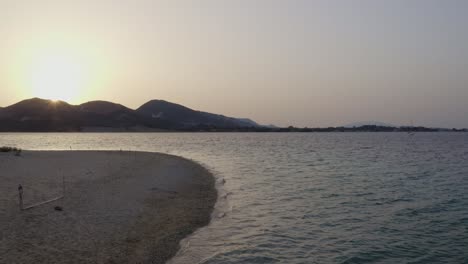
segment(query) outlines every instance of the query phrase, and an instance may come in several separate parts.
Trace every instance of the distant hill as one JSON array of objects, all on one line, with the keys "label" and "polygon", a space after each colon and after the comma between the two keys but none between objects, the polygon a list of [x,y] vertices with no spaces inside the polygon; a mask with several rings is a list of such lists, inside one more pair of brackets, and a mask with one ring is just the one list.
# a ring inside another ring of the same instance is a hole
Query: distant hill
[{"label": "distant hill", "polygon": [[243,119],[228,117],[221,115],[194,110],[178,104],[172,103],[162,100],[151,100],[135,110],[143,116],[157,120],[163,120],[172,122],[178,125],[178,128],[182,129],[203,126],[211,126],[225,128],[252,127],[260,127],[257,123],[249,119]]},{"label": "distant hill", "polygon": [[53,102],[36,98],[25,100],[10,106],[4,108],[0,110],[0,131],[75,131],[79,129],[80,116],[73,106],[61,101]]},{"label": "distant hill", "polygon": [[93,101],[78,105],[71,105],[62,101],[54,101],[37,98],[31,98],[4,108],[0,108],[0,131],[7,132],[22,131],[20,132],[49,131],[126,131],[195,130],[206,127],[224,129],[259,127],[257,123],[249,119],[240,119],[193,110],[180,105],[161,100],[152,100],[135,110],[126,107],[120,104],[104,101]]},{"label": "distant hill", "polygon": [[363,122],[357,122],[346,125],[343,127],[350,128],[355,127],[370,126],[374,126],[391,127],[397,127],[397,126],[387,123],[375,121],[365,121]]},{"label": "distant hill", "polygon": [[81,127],[87,130],[93,130],[93,128],[100,128],[96,130],[102,130],[102,128],[114,128],[121,131],[140,129],[145,130],[142,128],[165,129],[171,129],[175,126],[169,122],[154,120],[142,116],[136,111],[119,104],[105,101],[92,101],[76,106],[83,117],[83,122],[81,123]]},{"label": "distant hill", "polygon": [[84,103],[78,106],[81,111],[90,112],[102,114],[108,114],[113,112],[122,111],[127,111],[129,112],[134,111],[120,104],[118,104],[106,101],[89,101],[91,102]]},{"label": "distant hill", "polygon": [[267,127],[262,125],[261,125],[254,121],[248,118],[237,118],[237,121],[241,123],[242,126],[259,127]]}]

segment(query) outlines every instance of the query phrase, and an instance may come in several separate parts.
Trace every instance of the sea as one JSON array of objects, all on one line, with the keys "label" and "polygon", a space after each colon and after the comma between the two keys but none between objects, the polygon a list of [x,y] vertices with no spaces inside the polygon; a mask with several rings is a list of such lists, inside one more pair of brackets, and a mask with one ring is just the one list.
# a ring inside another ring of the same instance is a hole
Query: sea
[{"label": "sea", "polygon": [[278,133],[12,133],[0,134],[0,146],[12,146],[33,150],[115,150],[160,152],[178,155],[197,161],[212,171],[216,178],[219,198],[210,223],[182,241],[181,249],[169,263],[289,263],[293,264],[306,263],[468,263],[468,133],[439,133]]}]

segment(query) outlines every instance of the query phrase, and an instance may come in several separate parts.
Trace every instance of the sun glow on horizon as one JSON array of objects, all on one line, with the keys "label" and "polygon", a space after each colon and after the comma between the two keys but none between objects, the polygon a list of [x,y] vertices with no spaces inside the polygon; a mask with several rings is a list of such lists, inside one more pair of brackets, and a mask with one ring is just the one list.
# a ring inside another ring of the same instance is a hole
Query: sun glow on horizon
[{"label": "sun glow on horizon", "polygon": [[32,96],[54,100],[60,100],[70,102],[75,102],[81,97],[83,88],[86,84],[86,80],[85,65],[75,58],[65,55],[49,55],[45,56],[42,56],[32,63],[30,71],[30,85]]}]

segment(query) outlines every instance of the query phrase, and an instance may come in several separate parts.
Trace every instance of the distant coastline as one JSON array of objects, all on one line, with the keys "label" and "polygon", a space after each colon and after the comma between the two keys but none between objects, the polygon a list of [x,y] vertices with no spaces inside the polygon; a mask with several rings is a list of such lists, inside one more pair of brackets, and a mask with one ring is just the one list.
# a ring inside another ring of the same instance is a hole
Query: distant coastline
[{"label": "distant coastline", "polygon": [[326,133],[337,132],[348,133],[371,132],[400,132],[404,133],[423,132],[468,132],[468,129],[462,129],[454,128],[450,129],[446,128],[432,128],[417,126],[419,127],[398,127],[376,126],[367,126],[351,127],[341,127],[311,128],[289,127],[283,128],[279,127],[275,128],[262,127],[228,128],[208,126],[201,126],[188,129],[170,130],[153,129],[144,127],[122,128],[91,127],[87,127],[75,132],[88,132],[92,133],[107,132],[111,133],[114,132],[183,132],[192,133],[215,132],[228,133],[232,132],[247,133],[251,132],[266,133]]},{"label": "distant coastline", "polygon": [[467,129],[449,128],[432,128],[420,126],[386,126],[385,123],[369,124],[354,126],[324,127],[310,128],[306,127],[302,128],[290,126],[286,127],[279,127],[272,125],[262,125],[248,118],[237,118],[195,110],[181,105],[161,100],[151,100],[134,110],[113,102],[101,101],[93,101],[78,105],[72,105],[62,101],[54,101],[37,98],[32,98],[0,109],[0,132],[411,132],[467,132]]},{"label": "distant coastline", "polygon": [[450,129],[446,128],[431,128],[420,126],[412,126],[392,127],[388,126],[368,125],[356,127],[337,127],[315,128],[300,128],[291,126],[286,128],[280,128],[272,129],[271,132],[316,132],[320,133],[327,132],[404,132],[408,133],[417,132],[468,132],[468,129],[464,128],[462,129],[454,128]]},{"label": "distant coastline", "polygon": [[439,132],[447,132],[464,133],[468,132],[466,128],[461,129],[455,128],[451,129],[445,128],[410,127],[373,127],[365,126],[352,128],[340,127],[312,128],[305,127],[305,128],[294,127],[280,128],[236,128],[208,127],[205,126],[201,127],[196,127],[188,129],[178,129],[174,130],[166,129],[161,129],[145,127],[125,127],[121,128],[107,127],[85,127],[75,130],[43,130],[39,129],[23,130],[0,130],[0,133],[368,133],[373,132],[377,133],[394,132],[398,133]]}]

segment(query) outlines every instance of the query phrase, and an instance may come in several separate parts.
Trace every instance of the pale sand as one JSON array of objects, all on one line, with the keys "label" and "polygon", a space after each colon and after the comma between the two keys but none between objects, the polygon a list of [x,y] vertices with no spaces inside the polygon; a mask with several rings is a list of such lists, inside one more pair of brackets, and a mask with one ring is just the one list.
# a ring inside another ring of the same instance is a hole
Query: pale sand
[{"label": "pale sand", "polygon": [[[0,153],[0,263],[163,263],[175,254],[179,247],[179,241],[193,232],[198,228],[208,224],[217,196],[212,175],[201,166],[193,162],[179,157],[155,153],[79,151],[43,152],[23,151],[20,158],[11,153]],[[62,192],[62,176],[65,176],[65,197],[60,200],[23,211],[19,210],[17,184],[23,184],[25,206],[60,196]],[[55,205],[63,207],[63,211],[54,210]]]}]

